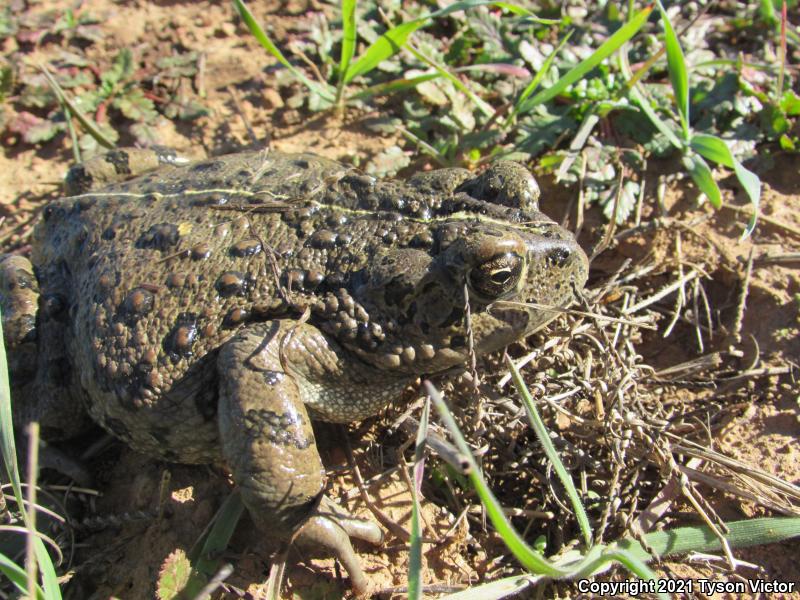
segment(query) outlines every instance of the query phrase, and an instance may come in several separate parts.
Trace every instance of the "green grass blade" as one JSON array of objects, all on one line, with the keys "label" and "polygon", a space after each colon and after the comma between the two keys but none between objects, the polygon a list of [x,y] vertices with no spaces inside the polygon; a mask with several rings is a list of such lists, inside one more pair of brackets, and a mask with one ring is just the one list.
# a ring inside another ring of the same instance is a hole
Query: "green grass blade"
[{"label": "green grass blade", "polygon": [[[621,564],[641,579],[651,581],[656,579],[656,574],[648,567],[646,563],[630,553],[623,551],[615,551],[614,550],[604,552],[603,557]],[[657,591],[656,596],[662,600],[669,600],[669,596],[665,593]]]},{"label": "green grass blade", "polygon": [[83,112],[79,110],[67,95],[46,67],[40,65],[39,67],[58,99],[60,104],[65,107],[65,113],[71,113],[98,144],[109,150],[115,148],[114,142],[107,138],[94,121],[86,116]]},{"label": "green grass blade", "polygon": [[760,178],[754,173],[746,168],[736,159],[725,141],[713,135],[699,134],[693,136],[690,143],[692,149],[708,159],[733,169],[738,179],[748,196],[753,207],[753,214],[742,236],[742,240],[749,236],[755,227],[760,208],[761,186]]},{"label": "green grass blade", "polygon": [[0,443],[2,443],[2,455],[8,478],[11,484],[19,507],[24,506],[18,466],[13,428],[13,424],[10,393],[10,388],[4,339],[2,327],[2,315],[0,315]]},{"label": "green grass blade", "polygon": [[[510,9],[511,3],[498,3],[491,0],[464,0],[450,5],[423,17],[397,25],[389,29],[370,45],[358,59],[350,66],[344,79],[345,83],[350,83],[354,78],[372,71],[378,64],[394,55],[404,47],[409,37],[416,31],[421,28],[429,25],[436,19],[444,17],[452,13],[486,5],[493,5],[502,4],[504,8]],[[514,9],[525,10],[518,7]]]},{"label": "green grass blade", "polygon": [[556,566],[530,547],[513,527],[505,515],[499,503],[480,474],[477,464],[453,417],[440,394],[431,383],[426,381],[425,386],[439,414],[442,421],[450,432],[456,446],[469,462],[470,466],[468,475],[485,508],[492,523],[506,545],[515,557],[523,566],[534,574],[557,578],[568,574],[568,572]]},{"label": "green grass blade", "polygon": [[414,88],[421,83],[442,77],[440,73],[429,73],[409,78],[400,78],[366,88],[348,97],[348,100],[357,99],[364,99],[399,92],[408,89]]},{"label": "green grass blade", "polygon": [[416,437],[414,467],[412,481],[412,512],[409,559],[408,594],[409,600],[418,600],[422,598],[422,539],[419,492],[424,468],[424,460],[425,440],[427,436],[430,406],[430,400],[426,399]]},{"label": "green grass blade", "polygon": [[341,4],[342,24],[343,28],[341,53],[337,81],[335,104],[340,108],[342,100],[345,84],[345,78],[355,52],[357,32],[356,29],[356,0],[342,0]]},{"label": "green grass blade", "polygon": [[556,48],[547,56],[538,72],[535,75],[519,97],[511,113],[506,120],[504,127],[507,128],[520,111],[526,101],[539,86],[539,85],[548,72],[554,60],[560,51],[575,31],[571,30],[567,34],[560,42]]},{"label": "green grass blade", "polygon": [[769,25],[774,26],[780,22],[773,5],[773,0],[759,0],[758,5],[759,5],[758,12],[759,17]]},{"label": "green grass blade", "polygon": [[221,562],[221,557],[229,542],[244,510],[244,506],[237,488],[226,499],[216,514],[214,522],[201,546],[195,545],[188,557],[192,565],[192,570],[187,584],[184,590],[184,595],[193,599],[204,586],[210,577],[216,574]]},{"label": "green grass blade", "polygon": [[490,0],[461,0],[440,9],[430,14],[427,18],[436,19],[444,17],[456,12],[463,11],[486,5],[490,5],[497,6],[518,14],[527,16],[533,14],[526,9],[508,2],[498,2]]},{"label": "green grass blade", "polygon": [[[770,517],[752,519],[726,523],[729,532],[724,536],[732,548],[738,548],[780,542],[800,536],[800,518]],[[721,543],[712,530],[706,525],[680,527],[646,534],[643,539],[660,557],[683,554],[691,551],[704,552],[715,552],[721,550]],[[624,550],[640,560],[651,560],[652,558],[637,540],[630,538],[624,538],[611,545]]]},{"label": "green grass blade", "polygon": [[442,600],[496,600],[511,595],[515,595],[520,593],[525,589],[544,578],[528,575],[516,575],[466,589],[456,593],[445,596]]},{"label": "green grass blade", "polygon": [[513,361],[507,357],[507,363],[510,369],[515,386],[522,399],[533,428],[545,452],[562,484],[565,488],[569,497],[587,547],[592,545],[592,533],[590,524],[581,500],[570,475],[560,459],[558,453],[553,445],[545,425],[540,416],[530,393]]},{"label": "green grass blade", "polygon": [[[4,575],[25,595],[27,595],[27,578],[26,571],[0,552],[0,572]],[[42,588],[37,585],[35,589],[37,600],[45,600],[45,596]]]},{"label": "green grass blade", "polygon": [[423,140],[402,126],[398,129],[402,136],[418,147],[420,151],[430,156],[440,164],[445,166],[447,163],[446,157],[434,147]]},{"label": "green grass blade", "polygon": [[611,36],[589,57],[574,67],[549,88],[540,92],[522,104],[519,113],[525,113],[537,105],[548,101],[561,93],[568,87],[576,82],[601,63],[635,35],[646,22],[653,8],[647,7],[637,13]]},{"label": "green grass blade", "polygon": [[356,8],[356,0],[342,0],[341,5],[343,32],[339,71],[339,79],[343,80],[352,59],[355,53],[356,41],[356,20],[355,16]]},{"label": "green grass blade", "polygon": [[662,23],[665,33],[665,42],[669,75],[678,110],[680,121],[683,129],[684,139],[688,139],[690,134],[689,123],[689,94],[688,73],[684,55],[680,43],[667,14],[660,0],[657,1]]},{"label": "green grass blade", "polygon": [[704,134],[697,134],[692,137],[690,144],[691,148],[708,159],[729,168],[735,168],[734,166],[736,161],[727,145],[722,139],[712,135]]},{"label": "green grass blade", "polygon": [[334,102],[334,96],[327,87],[313,81],[307,77],[298,69],[290,63],[258,23],[245,4],[243,0],[233,0],[233,4],[243,21],[257,41],[285,67],[302,83],[310,90],[330,102]]},{"label": "green grass blade", "polygon": [[553,26],[561,24],[563,22],[558,19],[551,19],[538,17],[529,10],[523,7],[506,2],[493,2],[494,6],[506,10],[514,15],[526,18],[526,22],[532,22],[547,26]]},{"label": "green grass blade", "polygon": [[[2,326],[2,315],[0,315],[0,435],[2,446],[3,461],[6,467],[7,474],[16,498],[17,506],[21,507],[25,506],[20,481],[19,469],[17,462],[13,426],[10,391],[6,352]],[[61,598],[60,589],[52,560],[41,540],[37,537],[33,542],[37,561],[44,586],[44,592],[37,584],[35,592],[49,599],[54,598]],[[0,569],[4,571],[11,568],[3,560]],[[25,571],[20,568],[25,581],[22,589],[26,590],[27,582]],[[27,515],[22,510],[23,518],[27,521]],[[29,484],[36,485],[35,481]],[[13,566],[19,568],[12,562]]]},{"label": "green grass blade", "polygon": [[714,179],[710,168],[704,159],[697,154],[693,155],[685,155],[682,162],[689,172],[693,180],[698,187],[708,198],[711,203],[715,208],[719,208],[722,204],[721,193],[717,184]]},{"label": "green grass blade", "polygon": [[34,548],[39,569],[41,574],[42,584],[46,598],[51,599],[59,599],[62,597],[57,575],[51,558],[42,540],[37,537],[34,541]]},{"label": "green grass blade", "polygon": [[344,79],[344,83],[349,83],[356,77],[369,72],[382,62],[400,51],[412,33],[427,24],[429,18],[421,18],[392,27],[371,44],[349,69]]},{"label": "green grass blade", "polygon": [[646,115],[650,121],[668,140],[672,145],[683,152],[685,146],[678,136],[667,123],[660,118],[653,107],[644,88],[634,77],[626,54],[622,51],[619,56],[619,65],[622,72],[626,79],[630,82],[634,82],[629,91],[629,95],[632,99]]}]

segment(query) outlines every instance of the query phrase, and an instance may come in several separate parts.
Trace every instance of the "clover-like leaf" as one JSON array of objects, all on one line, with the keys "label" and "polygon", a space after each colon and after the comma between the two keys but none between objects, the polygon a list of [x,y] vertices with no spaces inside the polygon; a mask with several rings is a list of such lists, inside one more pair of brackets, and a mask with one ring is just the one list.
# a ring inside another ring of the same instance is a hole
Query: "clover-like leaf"
[{"label": "clover-like leaf", "polygon": [[160,58],[156,61],[156,65],[159,69],[162,77],[176,78],[181,77],[193,77],[198,71],[198,58],[199,56],[197,52],[186,52]]},{"label": "clover-like leaf", "polygon": [[111,68],[105,71],[101,75],[101,83],[103,90],[110,94],[116,86],[127,79],[132,75],[134,70],[133,56],[130,48],[123,48],[117,55]]},{"label": "clover-like leaf", "polygon": [[159,600],[172,600],[178,598],[180,594],[188,582],[191,569],[191,565],[185,553],[182,549],[176,549],[165,559],[161,567],[156,585],[156,595]]},{"label": "clover-like leaf", "polygon": [[65,123],[44,119],[26,111],[22,111],[9,121],[7,128],[8,130],[21,135],[22,139],[29,144],[36,144],[48,141],[54,138],[56,135],[65,130]]},{"label": "clover-like leaf", "polygon": [[153,101],[145,96],[143,91],[138,88],[130,88],[125,95],[116,97],[112,104],[116,108],[122,112],[124,116],[132,120],[147,122],[156,118],[157,114]]},{"label": "clover-like leaf", "polygon": [[787,90],[781,98],[779,104],[780,110],[788,116],[795,116],[800,115],[800,97],[792,90]]}]

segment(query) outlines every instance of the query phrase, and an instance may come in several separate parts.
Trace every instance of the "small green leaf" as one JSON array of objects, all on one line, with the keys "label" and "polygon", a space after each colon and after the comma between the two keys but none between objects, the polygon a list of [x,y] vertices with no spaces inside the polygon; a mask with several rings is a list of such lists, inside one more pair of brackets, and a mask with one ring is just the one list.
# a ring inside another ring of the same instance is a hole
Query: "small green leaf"
[{"label": "small green leaf", "polygon": [[113,106],[122,112],[124,116],[134,121],[148,122],[153,120],[158,116],[153,101],[145,96],[143,91],[138,88],[132,88],[123,96],[116,97],[112,102]]},{"label": "small green leaf", "polygon": [[[86,158],[102,153],[105,146],[96,138],[94,133],[88,132],[80,136],[78,141],[79,149],[85,159]],[[107,140],[112,143],[112,149],[119,138],[119,134],[114,130],[108,122],[94,124],[95,132],[103,136],[103,139]]]},{"label": "small green leaf", "polygon": [[113,90],[117,84],[129,78],[132,74],[134,68],[132,51],[128,48],[123,48],[118,53],[111,68],[105,71],[101,75],[101,86],[109,95]]},{"label": "small green leaf", "polygon": [[0,64],[0,102],[3,102],[8,95],[10,95],[13,87],[14,77],[13,70],[10,65],[4,64]]},{"label": "small green leaf", "polygon": [[748,196],[753,206],[753,214],[743,234],[743,239],[751,234],[755,226],[759,212],[761,191],[761,181],[757,175],[747,169],[736,159],[725,141],[715,136],[703,134],[699,134],[692,137],[690,147],[708,159],[733,169],[738,179]]},{"label": "small green leaf", "polygon": [[685,139],[689,138],[689,93],[688,74],[682,48],[665,9],[659,0],[658,6],[665,35],[668,69],[671,82]]},{"label": "small green leaf", "polygon": [[782,112],[789,116],[795,116],[800,115],[800,97],[792,90],[787,90],[780,99],[779,106]]},{"label": "small green leaf", "polygon": [[57,123],[50,120],[41,118],[27,111],[21,111],[9,122],[8,127],[9,131],[20,134],[25,142],[33,145],[51,140],[59,133],[65,130],[65,124],[62,122]]},{"label": "small green leaf", "polygon": [[708,165],[703,158],[697,155],[690,156],[688,155],[683,157],[683,163],[695,183],[702,193],[706,195],[711,203],[715,208],[719,208],[722,204],[721,193]]},{"label": "small green leaf", "polygon": [[[640,191],[640,185],[636,182],[628,180],[623,185],[622,191],[618,192],[618,187],[615,185],[609,189],[605,198],[600,197],[604,215],[610,221],[614,216],[615,204],[617,213],[616,218],[617,225],[623,225],[635,208]],[[617,203],[617,197],[619,192],[619,201]]]},{"label": "small green leaf", "polygon": [[86,70],[76,71],[75,75],[70,75],[66,73],[60,73],[58,76],[58,81],[63,88],[67,89],[71,89],[79,87],[94,87],[94,77]]},{"label": "small green leaf", "polygon": [[24,86],[19,97],[19,102],[23,107],[38,108],[45,108],[52,107],[58,101],[57,96],[51,87],[46,84],[46,82],[41,84],[37,81],[32,81],[28,82],[23,82]]},{"label": "small green leaf", "polygon": [[727,145],[723,140],[715,136],[704,134],[697,134],[692,137],[690,146],[694,150],[706,158],[729,168],[734,168],[734,159]]},{"label": "small green leaf", "polygon": [[440,81],[423,81],[417,87],[417,91],[424,100],[435,106],[444,106],[448,105],[450,101],[442,88],[443,88],[444,83]]},{"label": "small green leaf", "polygon": [[191,121],[203,116],[210,114],[209,108],[197,100],[191,99],[180,99],[176,98],[171,101],[164,110],[165,114],[168,118],[176,118],[185,121]]},{"label": "small green leaf", "polygon": [[395,174],[401,169],[410,164],[410,157],[398,146],[395,145],[388,148],[377,155],[368,163],[366,170],[369,174],[381,177],[390,176]]},{"label": "small green leaf", "polygon": [[185,53],[178,53],[160,58],[156,61],[156,65],[159,69],[159,77],[192,77],[198,73],[198,60],[199,56],[197,52],[187,52]]},{"label": "small green leaf", "polygon": [[160,571],[156,585],[156,595],[159,600],[173,600],[179,597],[180,594],[188,582],[191,569],[191,565],[185,553],[182,549],[176,549],[165,559]]},{"label": "small green leaf", "polygon": [[761,112],[759,116],[761,122],[766,130],[767,135],[772,139],[788,132],[791,128],[791,123],[785,114],[775,105],[767,105]]},{"label": "small green leaf", "polygon": [[[494,109],[474,92],[470,89],[464,81],[452,73],[446,66],[412,48],[410,50],[413,55],[433,67],[444,79],[448,80],[451,84],[465,95],[481,112],[486,117],[491,119],[494,115]],[[466,127],[467,131],[472,127]],[[454,98],[453,102],[458,102]]]}]

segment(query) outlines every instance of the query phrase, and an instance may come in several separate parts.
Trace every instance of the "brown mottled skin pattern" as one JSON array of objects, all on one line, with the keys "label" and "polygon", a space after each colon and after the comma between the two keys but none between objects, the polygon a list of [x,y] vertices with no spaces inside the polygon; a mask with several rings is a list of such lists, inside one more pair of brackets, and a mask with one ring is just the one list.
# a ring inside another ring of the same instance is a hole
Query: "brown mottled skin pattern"
[{"label": "brown mottled skin pattern", "polygon": [[[500,348],[547,323],[556,313],[520,303],[565,306],[587,279],[587,259],[570,234],[537,210],[538,187],[524,166],[500,161],[478,176],[458,168],[418,174],[407,181],[378,181],[346,166],[312,155],[286,155],[263,151],[235,154],[183,166],[173,153],[119,150],[73,170],[68,180],[73,195],[48,205],[36,230],[31,260],[9,256],[0,261],[0,295],[12,371],[16,421],[39,420],[50,437],[70,435],[84,425],[83,404],[93,420],[137,450],[172,461],[195,463],[225,461],[232,471],[255,523],[286,539],[327,548],[343,561],[357,593],[366,591],[366,581],[350,546],[349,535],[379,542],[377,527],[349,517],[324,497],[325,478],[309,419],[347,423],[374,415],[414,379],[464,364],[468,351],[464,309],[467,289],[475,349],[480,354]],[[126,181],[108,184],[115,174]]]}]

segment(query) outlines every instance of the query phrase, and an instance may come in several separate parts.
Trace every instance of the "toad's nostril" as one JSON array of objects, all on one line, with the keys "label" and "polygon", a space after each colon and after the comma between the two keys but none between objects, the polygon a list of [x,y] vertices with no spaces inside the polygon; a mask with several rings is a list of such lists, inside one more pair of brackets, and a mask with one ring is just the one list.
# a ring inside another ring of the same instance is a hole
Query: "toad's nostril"
[{"label": "toad's nostril", "polygon": [[551,265],[559,267],[563,267],[571,256],[571,252],[568,248],[564,247],[559,247],[550,251],[547,255],[547,260]]}]

